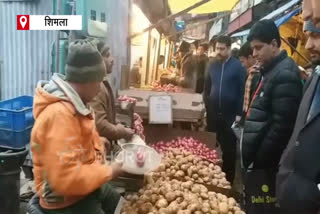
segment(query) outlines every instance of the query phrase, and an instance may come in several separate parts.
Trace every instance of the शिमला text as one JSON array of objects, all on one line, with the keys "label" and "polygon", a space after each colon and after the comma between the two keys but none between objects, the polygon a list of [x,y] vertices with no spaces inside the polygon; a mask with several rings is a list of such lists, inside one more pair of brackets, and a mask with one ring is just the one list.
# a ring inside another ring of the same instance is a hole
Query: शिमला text
[{"label": "\u0936\u093f\u092e\u0932\u093e text", "polygon": [[45,16],[45,26],[54,26],[52,25],[61,26],[67,26],[68,24],[68,19],[52,19],[48,16]]}]

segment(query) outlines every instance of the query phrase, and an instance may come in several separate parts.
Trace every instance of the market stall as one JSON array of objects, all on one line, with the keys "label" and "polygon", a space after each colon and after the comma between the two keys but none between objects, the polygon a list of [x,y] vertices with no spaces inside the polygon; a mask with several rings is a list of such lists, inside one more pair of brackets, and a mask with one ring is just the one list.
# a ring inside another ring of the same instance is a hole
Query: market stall
[{"label": "market stall", "polygon": [[171,63],[170,63],[173,47],[173,43],[168,40],[159,32],[157,28],[153,28],[147,31],[143,32],[143,30],[152,24],[137,5],[133,4],[132,10],[131,29],[132,34],[140,34],[130,38],[131,48],[130,52],[131,56],[129,84],[127,87],[142,88],[150,87],[154,83],[160,80],[160,76],[167,70]]},{"label": "market stall", "polygon": [[[214,133],[185,131],[174,129],[169,129],[165,126],[150,126],[145,128],[146,142],[149,149],[144,151],[150,151],[151,146],[159,154],[163,155],[159,164],[154,170],[146,172],[144,175],[136,175],[128,174],[112,183],[125,189],[125,194],[126,201],[123,206],[121,213],[125,214],[129,213],[133,214],[146,213],[206,213],[237,214],[244,214],[236,200],[233,196],[230,183],[226,180],[225,174],[221,169],[221,152],[216,146],[216,137]],[[154,160],[145,153],[145,165],[149,159]],[[137,160],[141,153],[136,152]],[[155,134],[156,133],[166,133],[165,135]],[[140,148],[145,148],[142,144]],[[141,170],[137,167],[137,171]]]},{"label": "market stall", "polygon": [[[159,49],[161,37],[159,32],[155,28],[142,34],[130,39],[131,47],[130,55],[131,55],[130,73],[134,72],[135,68],[137,71],[136,77],[137,76],[136,80],[132,80],[132,74],[129,75],[130,82],[135,82],[134,86],[139,87],[143,86],[152,82],[155,77],[155,71]],[[141,32],[142,30],[150,25],[150,21],[148,19],[137,5],[133,4],[132,7],[132,18],[130,22],[130,31],[133,33]]]},{"label": "market stall", "polygon": [[[227,214],[244,214],[239,205],[234,197],[236,195],[231,189],[231,185],[226,179],[226,175],[221,168],[221,151],[216,142],[216,136],[214,133],[190,131],[171,128],[165,125],[149,125],[144,127],[144,135],[145,143],[140,141],[130,142],[122,147],[124,149],[114,159],[123,161],[124,168],[131,172],[124,175],[109,183],[120,188],[127,201],[123,204],[121,213],[125,214],[128,213],[135,214],[144,213],[198,213],[198,214],[211,212]],[[121,154],[126,154],[120,158]],[[143,163],[138,161],[143,159]]]},{"label": "market stall", "polygon": [[[138,74],[132,76],[139,76],[134,84],[130,79],[130,87],[139,88],[147,89],[152,87],[155,83],[163,85],[170,83],[176,86],[180,85],[186,88],[193,88],[194,83],[190,83],[190,75],[196,76],[193,74],[185,74],[179,66],[171,66],[176,63],[172,63],[176,48],[174,33],[169,30],[173,25],[174,19],[208,2],[208,0],[202,0],[204,1],[195,2],[187,7],[183,7],[179,12],[169,15],[155,23],[151,24],[138,8],[134,4],[133,11],[133,18],[131,23],[132,27],[131,34],[129,38],[131,42],[131,60],[130,77],[134,72]],[[158,29],[165,25],[168,32],[163,32]],[[189,51],[184,50],[184,55],[179,57],[184,57]],[[206,25],[204,24],[199,27],[203,30]],[[139,44],[136,43],[137,38],[139,38]],[[134,66],[138,64],[140,66]]]}]

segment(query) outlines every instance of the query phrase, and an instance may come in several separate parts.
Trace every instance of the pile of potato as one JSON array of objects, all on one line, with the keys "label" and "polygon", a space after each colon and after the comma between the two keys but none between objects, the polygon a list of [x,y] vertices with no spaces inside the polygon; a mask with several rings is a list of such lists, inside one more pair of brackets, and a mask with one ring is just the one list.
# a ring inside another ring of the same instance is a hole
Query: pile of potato
[{"label": "pile of potato", "polygon": [[235,199],[226,196],[220,193],[209,191],[206,186],[215,186],[227,189],[231,188],[230,183],[226,180],[225,175],[218,166],[203,160],[199,157],[194,155],[190,152],[184,151],[177,149],[172,149],[166,153],[160,166],[156,171],[145,175],[146,181],[145,185],[137,194],[126,195],[126,201],[122,209],[121,214],[246,214],[240,208]]},{"label": "pile of potato", "polygon": [[136,194],[126,196],[126,200],[121,212],[123,214],[245,214],[240,208],[235,199],[226,197],[226,196],[219,193],[211,192],[203,185],[199,184],[195,184],[191,181],[182,182],[175,179],[171,180],[167,178],[160,177],[156,182],[148,184]]},{"label": "pile of potato", "polygon": [[199,157],[194,155],[190,152],[177,149],[173,149],[166,153],[160,166],[156,171],[152,173],[153,178],[156,180],[162,177],[168,177],[182,181],[191,181],[209,186],[214,186],[225,189],[231,189],[231,185],[226,179],[226,174],[222,171],[220,166],[214,164],[207,161],[203,160]]}]

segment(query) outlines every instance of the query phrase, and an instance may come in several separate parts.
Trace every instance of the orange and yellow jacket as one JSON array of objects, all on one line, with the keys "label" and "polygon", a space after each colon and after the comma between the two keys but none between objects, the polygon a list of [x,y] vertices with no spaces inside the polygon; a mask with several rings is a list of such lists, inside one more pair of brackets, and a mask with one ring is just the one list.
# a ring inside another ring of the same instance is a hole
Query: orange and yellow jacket
[{"label": "orange and yellow jacket", "polygon": [[82,101],[79,96],[68,83],[64,81],[63,75],[55,74],[50,82],[39,82],[36,90],[36,94],[34,98],[34,111],[35,123],[32,131],[31,140],[31,147],[33,155],[34,172],[36,188],[40,198],[40,204],[43,208],[50,209],[57,209],[66,207],[74,204],[96,190],[101,186],[112,178],[112,168],[105,163],[105,149],[96,130],[95,124],[92,112]]}]

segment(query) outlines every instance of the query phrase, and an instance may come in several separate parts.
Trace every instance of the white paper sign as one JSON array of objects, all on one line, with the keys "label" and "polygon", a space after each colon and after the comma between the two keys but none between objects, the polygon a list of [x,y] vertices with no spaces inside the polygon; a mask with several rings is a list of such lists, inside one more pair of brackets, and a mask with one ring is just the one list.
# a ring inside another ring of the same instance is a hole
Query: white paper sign
[{"label": "white paper sign", "polygon": [[150,96],[149,101],[149,123],[152,124],[171,124],[173,123],[172,106],[172,98],[171,96],[163,95],[164,96],[158,95],[160,96]]}]

